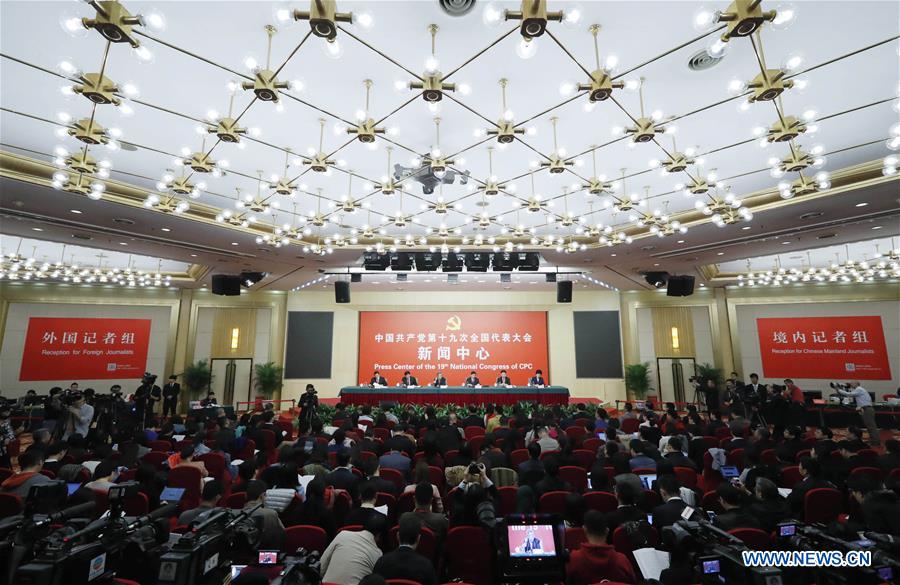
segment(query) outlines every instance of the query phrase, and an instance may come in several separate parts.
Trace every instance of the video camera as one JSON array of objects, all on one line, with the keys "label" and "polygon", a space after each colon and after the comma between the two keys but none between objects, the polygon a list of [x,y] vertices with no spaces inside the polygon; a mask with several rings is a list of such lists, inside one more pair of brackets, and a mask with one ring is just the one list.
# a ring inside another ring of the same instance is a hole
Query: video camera
[{"label": "video camera", "polygon": [[[70,522],[35,543],[33,560],[20,566],[15,574],[14,583],[24,585],[71,585],[111,583],[114,576],[138,578],[147,583],[146,574],[152,574],[168,539],[168,518],[177,512],[177,506],[173,504],[164,506],[144,516],[129,519],[122,514],[125,499],[137,495],[138,485],[135,481],[111,487],[108,493],[110,513],[88,524]],[[60,482],[64,492],[66,483]]]},{"label": "video camera", "polygon": [[318,551],[309,551],[302,549],[285,557],[283,561],[284,568],[276,578],[270,582],[270,585],[318,585],[321,581],[321,566],[320,555]]},{"label": "video camera", "polygon": [[238,511],[226,508],[214,509],[192,525],[190,531],[180,537],[161,558],[159,568],[157,585],[193,585],[222,583],[226,571],[235,559],[247,559],[252,558],[261,536],[260,528],[252,514],[263,505],[258,505]]},{"label": "video camera", "polygon": [[875,533],[864,533],[859,540],[850,540],[833,536],[827,533],[823,525],[807,525],[794,522],[783,522],[776,527],[776,534],[779,542],[783,547],[801,551],[840,551],[846,557],[849,552],[870,553],[870,562],[868,566],[842,567],[821,566],[811,570],[816,572],[816,582],[820,584],[843,584],[864,585],[891,582],[900,575],[900,559],[897,555],[897,542],[892,536]]},{"label": "video camera", "polygon": [[743,562],[742,552],[749,550],[743,541],[703,520],[680,520],[676,523],[663,529],[662,534],[663,547],[670,551],[688,552],[690,565],[699,582],[705,584],[719,584],[725,582],[736,585],[782,585],[782,574],[780,569],[773,567],[746,567]]},{"label": "video camera", "polygon": [[155,383],[158,377],[158,376],[149,372],[145,372],[141,379],[141,384],[146,385],[152,387]]}]

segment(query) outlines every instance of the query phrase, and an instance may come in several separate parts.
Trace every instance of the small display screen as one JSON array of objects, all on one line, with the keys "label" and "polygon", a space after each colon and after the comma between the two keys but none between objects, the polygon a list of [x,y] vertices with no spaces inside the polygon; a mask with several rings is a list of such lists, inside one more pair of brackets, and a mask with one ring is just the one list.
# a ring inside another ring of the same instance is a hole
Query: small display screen
[{"label": "small display screen", "polygon": [[713,560],[706,560],[702,561],[702,570],[703,574],[718,574],[720,571],[720,559],[715,559]]},{"label": "small display screen", "polygon": [[185,492],[185,488],[169,487],[165,487],[160,494],[160,500],[163,501],[172,503],[179,502]]},{"label": "small display screen", "polygon": [[707,513],[709,521],[711,522],[715,521],[716,515],[715,511],[709,510]]},{"label": "small display screen", "polygon": [[779,526],[779,536],[783,537],[794,536],[796,533],[796,524],[787,524]]},{"label": "small display screen", "polygon": [[259,551],[258,562],[260,564],[276,564],[278,560],[278,551]]},{"label": "small display screen", "polygon": [[82,483],[67,483],[67,491],[69,496],[70,496],[81,487]]},{"label": "small display screen", "polygon": [[876,570],[878,575],[883,581],[887,582],[891,582],[893,579],[893,571],[892,567],[888,566],[878,567]]},{"label": "small display screen", "polygon": [[596,433],[596,437],[602,441],[606,441],[607,440],[605,431],[599,431]]},{"label": "small display screen", "polygon": [[720,470],[722,477],[727,479],[739,477],[740,474],[736,466],[721,466]]},{"label": "small display screen", "polygon": [[247,566],[245,565],[232,565],[231,568],[231,576],[232,580],[237,578],[240,574],[242,570]]},{"label": "small display screen", "polygon": [[513,525],[507,527],[508,544],[510,557],[522,558],[555,556],[556,552],[553,531],[553,525]]},{"label": "small display screen", "polygon": [[652,525],[653,523],[653,515],[651,514],[647,514],[647,519],[648,523]]},{"label": "small display screen", "polygon": [[643,474],[638,476],[644,489],[647,490],[652,490],[653,484],[657,478],[657,474]]}]

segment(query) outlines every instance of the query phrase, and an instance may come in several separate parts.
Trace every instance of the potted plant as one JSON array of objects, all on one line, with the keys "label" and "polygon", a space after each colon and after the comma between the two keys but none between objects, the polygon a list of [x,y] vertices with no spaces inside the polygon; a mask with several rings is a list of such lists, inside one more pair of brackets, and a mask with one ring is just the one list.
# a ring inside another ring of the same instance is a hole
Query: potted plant
[{"label": "potted plant", "polygon": [[283,368],[273,362],[258,364],[254,367],[254,386],[258,394],[257,401],[261,399],[270,400],[276,391],[280,391],[283,385]]},{"label": "potted plant", "polygon": [[717,387],[721,386],[724,379],[723,371],[719,368],[717,368],[707,363],[696,366],[697,375],[702,378],[707,379],[711,379],[715,381]]},{"label": "potted plant", "polygon": [[650,388],[649,371],[649,362],[625,365],[625,383],[626,389],[634,398],[643,399]]},{"label": "potted plant", "polygon": [[188,391],[190,399],[197,399],[202,391],[210,387],[212,379],[212,373],[209,364],[207,360],[198,360],[197,362],[186,366],[184,371],[181,375],[182,383]]}]

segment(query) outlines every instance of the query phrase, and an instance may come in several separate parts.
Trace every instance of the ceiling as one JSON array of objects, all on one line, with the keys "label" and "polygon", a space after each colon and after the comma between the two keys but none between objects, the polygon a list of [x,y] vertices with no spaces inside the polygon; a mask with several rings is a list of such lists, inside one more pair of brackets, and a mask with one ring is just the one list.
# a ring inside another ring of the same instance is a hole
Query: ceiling
[{"label": "ceiling", "polygon": [[[286,90],[277,107],[238,89],[232,106],[242,125],[260,132],[242,140],[244,148],[197,134],[211,110],[229,110],[229,82],[252,74],[244,65],[247,56],[266,61],[266,24],[275,22],[276,2],[186,3],[128,2],[132,12],[164,10],[166,27],[138,37],[154,58],[142,64],[124,44],[111,44],[104,75],[121,85],[136,85],[140,96],[126,102],[134,113],[109,105],[96,107],[96,119],[107,128],[121,128],[120,150],[92,147],[91,154],[112,163],[106,194],[98,201],[47,187],[50,171],[28,178],[6,171],[0,183],[0,233],[42,240],[36,253],[50,258],[60,244],[74,241],[109,254],[127,245],[129,253],[202,267],[195,285],[205,284],[212,273],[253,269],[272,273],[259,287],[285,291],[315,279],[318,271],[357,263],[364,244],[427,236],[426,248],[481,235],[533,248],[530,234],[516,240],[510,234],[519,224],[540,238],[587,246],[575,255],[556,252],[556,245],[541,249],[547,264],[573,266],[621,290],[644,287],[639,271],[661,269],[704,276],[703,266],[746,265],[746,259],[776,254],[805,256],[806,250],[872,238],[899,235],[897,184],[879,173],[891,126],[897,122],[899,4],[882,2],[801,3],[794,26],[784,31],[762,27],[763,52],[771,69],[793,55],[802,55],[806,90],[791,89],[782,94],[782,114],[816,111],[817,132],[793,142],[803,151],[821,144],[834,187],[786,201],[771,196],[780,179],[770,176],[768,159],[789,154],[786,143],[760,147],[752,129],[778,121],[773,103],[759,102],[742,111],[727,88],[733,79],[749,80],[760,72],[750,39],[732,38],[724,59],[709,70],[690,71],[687,61],[718,36],[697,31],[691,24],[700,2],[584,2],[577,26],[551,22],[532,59],[519,59],[515,48],[522,41],[515,22],[486,27],[478,9],[463,17],[448,17],[431,0],[386,2],[339,2],[339,10],[372,14],[374,27],[342,23],[337,39],[344,52],[339,60],[326,57],[324,40],[309,34],[308,22],[280,24],[272,42],[271,60],[280,80],[302,80],[303,91]],[[65,60],[90,73],[100,69],[106,41],[93,29],[73,39],[59,27],[61,17],[93,15],[87,4],[2,2],[0,92],[3,152],[50,164],[59,145],[73,153],[81,145],[72,138],[57,138],[62,112],[77,120],[91,115],[91,103],[80,96],[63,96],[58,64]],[[660,110],[677,132],[637,146],[610,133],[640,116],[639,92],[623,89],[589,109],[587,96],[561,97],[561,85],[589,81],[581,66],[593,71],[594,52],[590,24],[602,25],[597,40],[602,61],[615,54],[622,80],[643,80],[645,111]],[[673,151],[672,135],[680,152],[693,146],[704,161],[687,168],[691,178],[714,172],[753,212],[753,220],[718,228],[694,211],[697,199],[675,189],[690,179],[684,173],[662,174],[648,163]],[[236,193],[256,195],[259,174],[267,181],[285,176],[284,164],[319,150],[319,118],[326,120],[323,149],[336,163],[324,174],[291,163],[286,174],[298,191],[294,198],[273,194],[267,203],[279,202],[247,230],[216,223],[210,217],[235,206]],[[169,169],[178,177],[183,147],[228,162],[222,177],[190,177],[206,184],[184,215],[165,214],[139,205]],[[405,164],[439,146],[442,156],[460,152],[451,168],[472,173],[467,185],[455,183],[426,196],[419,184],[407,180],[393,197],[372,188],[387,172],[388,145],[394,163]],[[436,115],[416,93],[394,87],[423,73],[431,50],[430,23],[438,24],[434,54],[443,72],[472,92],[447,92]],[[645,212],[660,208],[689,226],[688,232],[658,239],[606,204],[633,193],[646,198]],[[506,147],[474,135],[502,118],[500,78],[508,80],[506,100],[515,122],[533,130]],[[333,128],[351,122],[365,105],[365,79],[373,81],[367,114],[392,131],[368,146]],[[381,226],[385,233],[320,257],[302,249],[338,234],[348,239],[367,225]],[[632,244],[607,248],[582,232],[596,223],[632,234]],[[282,249],[257,243],[258,236],[284,224],[310,231]],[[588,195],[580,185],[595,173],[615,180],[624,170],[627,179],[610,195]],[[559,175],[532,166],[547,159],[554,151],[574,164]],[[533,192],[553,204],[537,214],[518,210],[531,196]],[[492,174],[505,186],[497,196],[485,197],[482,187]],[[442,215],[430,209],[439,199],[459,205]],[[361,204],[353,214],[337,210],[343,197]],[[141,198],[128,204],[117,196],[127,186]],[[322,228],[310,224],[308,214],[319,212],[329,220]],[[411,218],[404,228],[390,223],[399,211]],[[550,1],[550,8],[573,11],[575,3]],[[475,229],[481,212],[490,218],[486,229]],[[451,232],[446,239],[432,233],[444,226]],[[436,139],[434,116],[440,117],[440,143]],[[558,117],[556,145],[550,117]],[[488,147],[493,147],[493,169],[488,168]],[[567,215],[585,220],[566,226]]]},{"label": "ceiling", "polygon": [[0,234],[0,253],[8,254],[15,253],[27,258],[34,258],[39,265],[45,262],[53,263],[62,261],[66,264],[101,268],[108,267],[130,267],[134,270],[150,272],[187,274],[190,264],[125,252],[129,244],[126,240],[118,243],[123,251],[99,250],[95,248],[52,242],[33,238],[15,237]]}]

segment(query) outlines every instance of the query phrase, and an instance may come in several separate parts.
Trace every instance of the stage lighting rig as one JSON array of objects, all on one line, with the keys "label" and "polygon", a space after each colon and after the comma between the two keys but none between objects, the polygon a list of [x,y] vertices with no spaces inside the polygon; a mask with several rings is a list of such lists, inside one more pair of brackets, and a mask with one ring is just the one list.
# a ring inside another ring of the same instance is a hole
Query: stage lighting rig
[{"label": "stage lighting rig", "polygon": [[320,129],[320,133],[319,148],[317,152],[310,146],[309,153],[311,158],[303,160],[302,164],[310,166],[311,171],[323,173],[328,171],[328,167],[337,163],[333,160],[329,159],[323,149],[324,131],[326,121],[323,117],[319,119]]},{"label": "stage lighting rig", "polygon": [[279,90],[285,90],[292,86],[292,83],[278,80],[275,72],[270,69],[272,39],[278,30],[273,25],[266,25],[265,29],[267,36],[267,51],[266,64],[264,68],[259,67],[254,59],[249,58],[244,62],[251,70],[254,74],[254,81],[243,81],[240,86],[245,90],[252,90],[258,99],[262,101],[278,103],[279,99]]},{"label": "stage lighting rig", "polygon": [[360,110],[357,114],[357,124],[356,128],[346,128],[347,134],[356,134],[359,141],[365,144],[371,144],[375,142],[376,138],[376,134],[384,134],[387,130],[375,126],[375,121],[369,115],[370,93],[373,83],[372,79],[365,79],[363,83],[366,89],[365,110]]},{"label": "stage lighting rig", "polygon": [[559,174],[564,172],[568,166],[574,166],[574,161],[564,159],[565,150],[558,147],[557,134],[557,129],[558,117],[555,116],[550,118],[553,128],[553,137],[554,151],[547,157],[549,160],[540,162],[541,168],[548,168],[551,174]]}]

